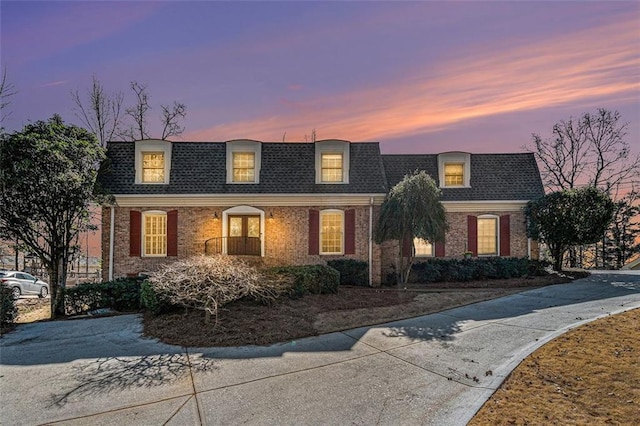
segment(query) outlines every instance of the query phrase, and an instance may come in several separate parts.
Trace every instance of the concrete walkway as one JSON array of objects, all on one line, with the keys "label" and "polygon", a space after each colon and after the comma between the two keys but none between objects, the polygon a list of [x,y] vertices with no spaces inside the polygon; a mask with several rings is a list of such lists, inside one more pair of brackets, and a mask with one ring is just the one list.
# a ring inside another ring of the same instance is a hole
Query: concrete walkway
[{"label": "concrete walkway", "polygon": [[567,330],[602,316],[640,307],[640,273],[598,274],[569,284],[551,286],[418,318],[315,337],[266,347],[214,348],[187,348],[167,345],[141,337],[140,317],[133,315],[88,320],[66,321],[23,325],[0,340],[0,425],[62,424],[67,425],[154,425],[301,424],[344,425],[349,424],[464,425],[511,371],[527,354]]}]

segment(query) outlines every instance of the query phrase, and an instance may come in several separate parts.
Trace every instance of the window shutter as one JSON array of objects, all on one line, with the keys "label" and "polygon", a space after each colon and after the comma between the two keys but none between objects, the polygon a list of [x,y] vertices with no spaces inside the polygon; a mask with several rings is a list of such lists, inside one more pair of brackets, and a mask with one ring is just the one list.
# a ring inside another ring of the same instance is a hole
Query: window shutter
[{"label": "window shutter", "polygon": [[130,257],[141,257],[141,241],[142,237],[141,232],[142,220],[142,216],[141,212],[137,211],[130,211],[130,233],[129,237],[130,241]]},{"label": "window shutter", "polygon": [[405,257],[409,257],[412,253],[413,246],[411,238],[405,237],[402,242],[402,256]]},{"label": "window shutter", "polygon": [[178,212],[176,209],[171,211],[167,212],[167,256],[178,256],[178,235],[177,230]]},{"label": "window shutter", "polygon": [[309,244],[308,251],[309,255],[319,255],[319,210],[309,210]]},{"label": "window shutter", "polygon": [[436,242],[435,245],[435,257],[444,257],[445,255],[445,243],[443,242]]},{"label": "window shutter", "polygon": [[500,256],[510,256],[510,215],[504,215],[500,217]]},{"label": "window shutter", "polygon": [[472,256],[477,256],[477,216],[467,215],[468,235],[468,246],[467,250],[473,253]]},{"label": "window shutter", "polygon": [[344,215],[345,238],[344,253],[347,254],[355,254],[355,209],[345,210]]}]

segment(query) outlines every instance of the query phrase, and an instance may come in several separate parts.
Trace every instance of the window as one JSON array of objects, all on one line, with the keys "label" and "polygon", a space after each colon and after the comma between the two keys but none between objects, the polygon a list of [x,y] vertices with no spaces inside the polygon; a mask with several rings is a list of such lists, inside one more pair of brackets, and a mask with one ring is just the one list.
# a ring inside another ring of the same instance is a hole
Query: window
[{"label": "window", "polygon": [[489,218],[477,218],[477,241],[478,255],[498,255],[498,218],[494,217]]},{"label": "window", "polygon": [[225,142],[226,158],[226,184],[258,184],[260,176],[261,164],[262,143],[258,141],[248,140],[234,140]]},{"label": "window", "polygon": [[315,158],[315,172],[316,177],[315,184],[349,184],[350,158],[350,142],[341,140],[323,140],[314,142]]},{"label": "window", "polygon": [[466,188],[471,187],[471,154],[462,152],[448,152],[438,154],[437,158],[438,166],[438,179],[440,187],[457,188]]},{"label": "window", "polygon": [[343,182],[343,157],[342,153],[323,153],[321,157],[321,182]]},{"label": "window", "polygon": [[251,152],[233,152],[233,182],[255,182],[255,153]]},{"label": "window", "polygon": [[414,243],[415,255],[417,257],[429,257],[433,256],[433,247],[431,243],[423,239],[415,237],[413,243]]},{"label": "window", "polygon": [[324,211],[320,213],[320,254],[342,254],[343,250],[343,211]]},{"label": "window", "polygon": [[445,186],[464,186],[464,163],[446,163],[444,166],[444,178]]},{"label": "window", "polygon": [[143,256],[167,256],[167,215],[163,213],[143,213]]},{"label": "window", "polygon": [[135,151],[135,184],[156,185],[165,184],[169,184],[172,158],[172,143],[168,141],[152,139],[134,141]]},{"label": "window", "polygon": [[165,178],[164,175],[165,167],[164,152],[142,152],[142,183],[164,183]]}]

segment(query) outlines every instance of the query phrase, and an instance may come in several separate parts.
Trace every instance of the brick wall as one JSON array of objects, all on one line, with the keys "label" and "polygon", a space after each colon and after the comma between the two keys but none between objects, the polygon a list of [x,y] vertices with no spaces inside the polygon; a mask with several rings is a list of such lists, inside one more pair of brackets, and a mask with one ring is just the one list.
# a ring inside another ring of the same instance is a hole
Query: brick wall
[{"label": "brick wall", "polygon": [[[339,258],[349,258],[368,261],[369,253],[369,206],[299,207],[256,207],[265,211],[264,231],[265,239],[265,250],[263,262],[268,265],[287,265],[324,264],[328,260]],[[222,236],[222,213],[230,207],[174,207],[145,209],[117,207],[115,214],[114,277],[120,277],[145,271],[152,271],[162,264],[187,257],[204,254],[205,243],[208,239]],[[129,257],[129,215],[131,210],[143,211],[148,210],[159,210],[163,211],[178,210],[178,257]],[[342,256],[330,255],[308,255],[309,209],[323,210],[330,208],[344,210],[355,209],[355,254]],[[103,261],[103,276],[108,277],[110,213],[109,208],[104,208],[102,229]],[[372,281],[376,284],[380,283],[380,269],[381,248],[373,243]],[[219,219],[213,218],[216,213]]]},{"label": "brick wall", "polygon": [[[447,219],[449,226],[449,230],[446,235],[445,244],[445,257],[462,257],[464,252],[467,251],[467,215],[494,215],[498,216],[510,214],[510,257],[527,257],[528,253],[528,244],[526,235],[525,218],[523,211],[516,211],[506,212],[502,211],[488,212],[481,213],[469,212],[447,212]],[[397,241],[389,241],[382,244],[381,273],[382,279],[384,282],[388,275],[394,273],[394,266],[397,265],[399,249]],[[538,245],[532,241],[532,248],[531,253],[533,259],[538,258]]]}]

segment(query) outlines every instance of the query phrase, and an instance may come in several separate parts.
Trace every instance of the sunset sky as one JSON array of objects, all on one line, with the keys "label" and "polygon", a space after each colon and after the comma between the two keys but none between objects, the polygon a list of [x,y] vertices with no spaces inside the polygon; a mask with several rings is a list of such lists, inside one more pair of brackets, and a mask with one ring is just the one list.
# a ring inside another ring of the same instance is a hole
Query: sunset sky
[{"label": "sunset sky", "polygon": [[109,92],[124,91],[131,105],[130,80],[148,84],[152,107],[150,123],[157,134],[161,104],[178,101],[187,105],[186,131],[180,140],[219,141],[242,138],[270,141],[302,141],[315,128],[318,139],[336,138],[357,141],[380,141],[384,153],[437,152],[455,150],[475,152],[513,152],[530,142],[532,132],[547,136],[555,122],[603,107],[619,111],[629,124],[628,140],[637,152],[640,146],[640,2],[175,2],[36,2],[1,1],[1,63],[17,92],[2,125],[13,132],[31,120],[45,119],[56,113],[76,125],[70,91],[87,91],[94,73]]}]

